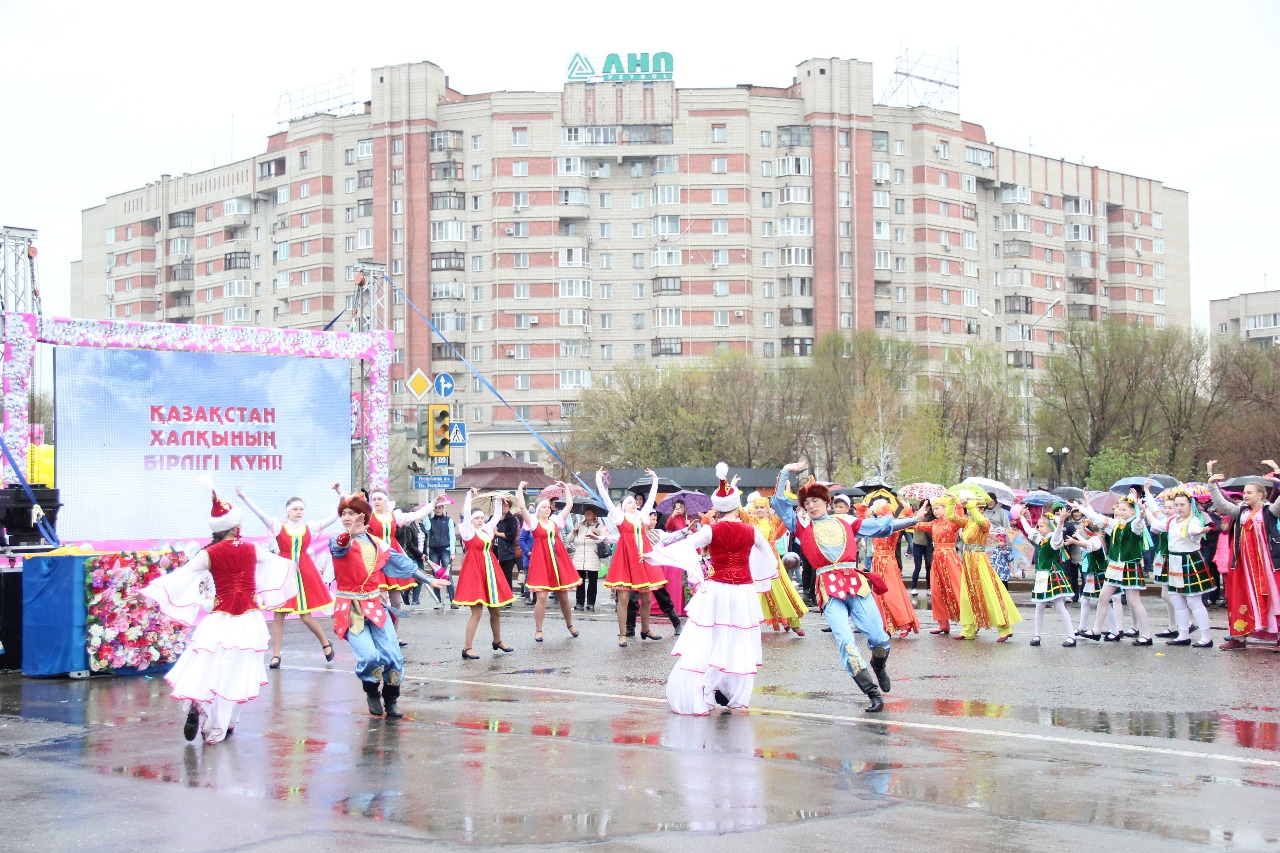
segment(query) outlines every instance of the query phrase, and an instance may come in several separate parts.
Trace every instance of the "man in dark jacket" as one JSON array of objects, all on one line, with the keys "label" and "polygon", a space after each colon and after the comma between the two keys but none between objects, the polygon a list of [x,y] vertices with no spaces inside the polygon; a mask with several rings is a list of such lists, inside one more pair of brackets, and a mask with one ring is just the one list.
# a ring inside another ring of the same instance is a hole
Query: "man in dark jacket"
[{"label": "man in dark jacket", "polygon": [[516,548],[521,526],[519,520],[510,512],[511,502],[508,498],[495,498],[502,501],[502,514],[496,527],[493,543],[493,552],[509,584],[514,591],[514,576],[516,561]]},{"label": "man in dark jacket", "polygon": [[[419,569],[424,569],[424,531],[420,522],[417,521],[397,527],[396,537],[407,556],[412,560]],[[420,604],[420,596],[422,585],[420,580],[413,589],[404,593],[407,597],[406,603],[416,606]]]}]

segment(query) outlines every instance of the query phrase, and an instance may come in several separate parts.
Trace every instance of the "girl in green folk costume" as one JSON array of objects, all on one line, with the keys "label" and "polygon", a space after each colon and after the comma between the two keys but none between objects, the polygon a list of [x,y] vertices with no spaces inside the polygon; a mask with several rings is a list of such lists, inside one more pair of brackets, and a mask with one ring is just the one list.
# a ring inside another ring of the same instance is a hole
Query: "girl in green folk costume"
[{"label": "girl in green folk costume", "polygon": [[1082,632],[1081,636],[1091,640],[1101,640],[1100,631],[1110,605],[1111,598],[1119,590],[1125,590],[1134,621],[1140,635],[1132,643],[1136,646],[1149,646],[1153,644],[1147,614],[1141,600],[1141,591],[1146,588],[1143,576],[1143,560],[1145,524],[1143,515],[1138,512],[1139,496],[1137,489],[1132,489],[1130,493],[1118,500],[1113,510],[1113,517],[1109,519],[1083,504],[1073,503],[1103,533],[1108,563],[1092,631]]},{"label": "girl in green folk costume", "polygon": [[1031,598],[1035,602],[1034,633],[1030,646],[1041,645],[1041,633],[1046,605],[1052,602],[1062,620],[1066,630],[1067,639],[1061,644],[1065,647],[1074,647],[1076,643],[1072,621],[1065,604],[1065,599],[1071,597],[1073,593],[1063,562],[1064,524],[1067,512],[1065,505],[1055,503],[1052,508],[1052,516],[1048,513],[1043,514],[1034,530],[1022,510],[1022,506],[1015,506],[1011,514],[1014,520],[1019,520],[1030,541],[1037,546],[1035,565],[1034,585]]},{"label": "girl in green folk costume", "polygon": [[[1076,636],[1084,636],[1089,620],[1092,604],[1099,599],[1104,582],[1107,563],[1105,547],[1106,541],[1101,535],[1080,524],[1075,535],[1065,541],[1069,544],[1080,545],[1082,552],[1081,564],[1082,574],[1079,626],[1075,633]],[[1110,642],[1119,641],[1122,637],[1122,626],[1116,608],[1106,608],[1113,631],[1103,634],[1103,640]]]},{"label": "girl in green folk costume", "polygon": [[[1165,534],[1168,554],[1165,570],[1168,599],[1175,613],[1176,639],[1168,639],[1166,645],[1212,648],[1208,614],[1201,596],[1216,589],[1213,578],[1200,551],[1201,538],[1211,523],[1198,509],[1192,496],[1178,487],[1172,500],[1166,501],[1164,513],[1159,513],[1155,499],[1148,496],[1145,515],[1151,529]],[[1193,618],[1199,630],[1199,639],[1193,643],[1190,637],[1190,626]]]}]

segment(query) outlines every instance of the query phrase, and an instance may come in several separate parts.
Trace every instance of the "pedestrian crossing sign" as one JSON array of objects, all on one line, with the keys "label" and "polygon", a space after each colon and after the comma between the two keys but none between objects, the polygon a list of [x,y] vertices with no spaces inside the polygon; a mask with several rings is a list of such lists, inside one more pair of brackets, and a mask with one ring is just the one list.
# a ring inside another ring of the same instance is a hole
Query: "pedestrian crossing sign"
[{"label": "pedestrian crossing sign", "polygon": [[450,447],[465,447],[467,444],[467,429],[466,424],[454,421],[451,425],[450,442]]}]

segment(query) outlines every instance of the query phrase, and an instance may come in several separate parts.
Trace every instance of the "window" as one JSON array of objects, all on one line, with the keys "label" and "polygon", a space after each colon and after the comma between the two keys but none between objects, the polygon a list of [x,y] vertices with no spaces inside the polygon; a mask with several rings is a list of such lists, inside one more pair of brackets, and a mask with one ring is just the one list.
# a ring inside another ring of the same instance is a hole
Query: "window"
[{"label": "window", "polygon": [[357,249],[364,249],[372,248],[373,242],[372,238],[373,228],[363,228],[357,230]]},{"label": "window", "polygon": [[[393,228],[391,232],[392,240],[392,244],[403,244],[404,240],[404,229],[400,228]],[[309,242],[305,242],[302,244],[303,250],[302,254],[305,256],[309,254]],[[432,223],[433,227],[437,223]]]},{"label": "window", "polygon": [[515,390],[529,390],[531,386],[531,379],[530,374],[524,373],[520,374],[515,374],[514,383]]},{"label": "window", "polygon": [[762,266],[771,268],[775,266],[775,253],[772,251],[763,251],[761,255],[762,261]]},{"label": "window", "polygon": [[[632,238],[641,238],[645,237],[645,230],[643,222],[634,222],[632,225]],[[678,222],[678,217],[674,217]]]},{"label": "window", "polygon": [[288,203],[290,198],[289,185],[282,185],[276,189],[276,204],[279,205]]},{"label": "window", "polygon": [[712,174],[727,174],[728,172],[727,164],[728,160],[724,157],[714,157],[711,162],[711,170]]},{"label": "window", "polygon": [[851,135],[850,131],[838,131],[838,146],[841,148],[849,148],[851,141]]},{"label": "window", "polygon": [[765,298],[774,298],[775,293],[774,282],[772,281],[764,281],[762,284],[762,296]]},{"label": "window", "polygon": [[715,280],[713,283],[713,295],[717,297],[724,297],[729,295],[729,284],[727,280]]},{"label": "window", "polygon": [[723,143],[727,142],[727,126],[723,124],[713,124],[711,127],[711,143]]},{"label": "window", "polygon": [[528,161],[512,161],[512,177],[527,177],[529,173],[528,170]]},{"label": "window", "polygon": [[602,330],[611,330],[614,328],[613,323],[613,318],[612,314],[597,314],[599,326]]},{"label": "window", "polygon": [[729,324],[729,312],[726,310],[718,310],[713,313],[713,325],[717,327],[727,327]]},{"label": "window", "polygon": [[1152,251],[1156,254],[1163,254],[1165,250],[1164,245],[1164,239],[1158,237],[1152,239]]},{"label": "window", "polygon": [[1028,215],[1019,213],[1006,213],[1002,218],[1002,231],[1016,231],[1031,232],[1031,220]]},{"label": "window", "polygon": [[852,253],[849,251],[840,251],[840,266],[843,268],[847,268],[852,267]]},{"label": "window", "polygon": [[[658,328],[665,328],[680,327],[682,324],[682,310],[679,308],[653,308],[654,320],[654,326]],[[643,315],[633,315],[635,316],[643,320]],[[643,328],[642,324],[635,328]]]},{"label": "window", "polygon": [[945,172],[938,172],[938,186],[944,188],[949,188],[949,173]]},{"label": "window", "polygon": [[354,193],[356,189],[356,178],[345,178],[344,188],[345,192],[349,194]]},{"label": "window", "polygon": [[645,327],[645,319],[643,313],[633,313],[633,321],[632,328],[638,330],[643,330]]},{"label": "window", "polygon": [[890,224],[888,220],[875,220],[873,223],[873,239],[889,239],[890,235]]},{"label": "window", "polygon": [[483,271],[483,256],[477,255],[472,256],[471,270],[474,272],[479,272]]},{"label": "window", "polygon": [[949,143],[946,141],[940,141],[935,147],[935,151],[940,159],[946,160],[949,159]]},{"label": "window", "polygon": [[773,205],[773,192],[761,192],[761,205],[765,208],[771,208]]},{"label": "window", "polygon": [[513,286],[513,299],[530,299],[530,285],[527,283],[515,283]]},{"label": "window", "polygon": [[373,143],[372,139],[358,140],[356,152],[357,152],[357,159],[368,159],[373,157]]},{"label": "window", "polygon": [[905,207],[906,207],[905,200],[906,199],[898,198],[893,201],[893,212],[896,214],[903,214],[906,212]]},{"label": "window", "polygon": [[1163,214],[1154,212],[1151,215],[1151,226],[1156,229],[1163,229]]},{"label": "window", "polygon": [[843,238],[852,238],[852,222],[848,220],[842,220],[839,224],[839,235]]},{"label": "window", "polygon": [[979,301],[977,289],[967,288],[962,290],[963,296],[963,304],[967,307],[971,307],[975,308],[979,307]]},{"label": "window", "polygon": [[838,169],[839,171],[839,176],[844,177],[851,177],[851,162],[846,160],[840,160]]},{"label": "window", "polygon": [[525,330],[530,328],[529,315],[525,314],[514,314],[514,328],[520,330]]},{"label": "window", "polygon": [[729,262],[729,254],[727,249],[716,249],[711,251],[711,263],[713,267],[727,265]]},{"label": "window", "polygon": [[529,142],[528,131],[527,127],[512,127],[512,146],[528,146]]},{"label": "window", "polygon": [[905,179],[905,171],[902,169],[893,169],[893,183],[896,185],[900,185],[904,183]]},{"label": "window", "polygon": [[[1155,263],[1153,266],[1153,273],[1155,278],[1160,279],[1165,279],[1165,263]],[[1163,290],[1158,291],[1163,293]]]},{"label": "window", "polygon": [[838,194],[838,206],[842,208],[850,208],[852,200],[852,193],[848,191],[840,191]]},{"label": "window", "polygon": [[961,176],[962,178],[962,191],[969,193],[976,193],[977,189],[975,176],[966,174]]},{"label": "window", "polygon": [[602,209],[612,209],[612,194],[605,192],[598,194],[598,207]]},{"label": "window", "polygon": [[729,220],[726,218],[718,218],[712,220],[712,233],[715,235],[727,235],[729,232]]},{"label": "window", "polygon": [[813,266],[813,247],[787,247],[782,249],[781,254],[781,262],[782,266]]},{"label": "window", "polygon": [[900,303],[906,303],[906,287],[897,287],[895,290],[895,294],[894,301]]},{"label": "window", "polygon": [[665,155],[656,157],[654,161],[653,173],[655,176],[661,174],[675,174],[680,172],[679,159],[677,156]]},{"label": "window", "polygon": [[812,175],[812,157],[785,157],[776,159],[775,168],[777,176],[797,176]]},{"label": "window", "polygon": [[884,270],[890,269],[890,252],[886,250],[875,250],[874,255],[874,268]]},{"label": "window", "polygon": [[888,191],[876,190],[872,194],[872,203],[874,208],[888,208],[890,205],[890,196]]},{"label": "window", "polygon": [[894,272],[907,272],[906,266],[907,258],[899,256],[894,258]]},{"label": "window", "polygon": [[907,332],[907,317],[903,316],[897,316],[895,319],[896,323],[895,327],[898,332]]},{"label": "window", "polygon": [[763,147],[772,147],[772,131],[760,131],[760,145]]},{"label": "window", "polygon": [[761,173],[763,177],[771,177],[773,174],[773,165],[771,160],[761,160]]},{"label": "window", "polygon": [[633,289],[633,299],[639,300],[645,298],[645,288],[643,283],[633,283],[632,287]]},{"label": "window", "polygon": [[763,312],[762,317],[762,326],[766,328],[770,328],[774,327],[774,312]]},{"label": "window", "polygon": [[645,265],[644,257],[644,253],[632,253],[632,269],[644,269]]}]

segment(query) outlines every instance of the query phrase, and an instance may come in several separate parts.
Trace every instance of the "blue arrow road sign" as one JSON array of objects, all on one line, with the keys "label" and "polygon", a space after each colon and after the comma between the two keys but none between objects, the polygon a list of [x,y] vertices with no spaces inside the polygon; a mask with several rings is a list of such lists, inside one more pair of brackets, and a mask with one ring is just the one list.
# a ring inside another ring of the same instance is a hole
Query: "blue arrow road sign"
[{"label": "blue arrow road sign", "polygon": [[442,373],[437,375],[434,381],[433,386],[435,394],[442,398],[447,398],[451,396],[456,387],[452,376],[447,373]]},{"label": "blue arrow road sign", "polygon": [[451,424],[450,443],[450,447],[465,447],[467,444],[467,428],[466,423],[454,422]]}]

